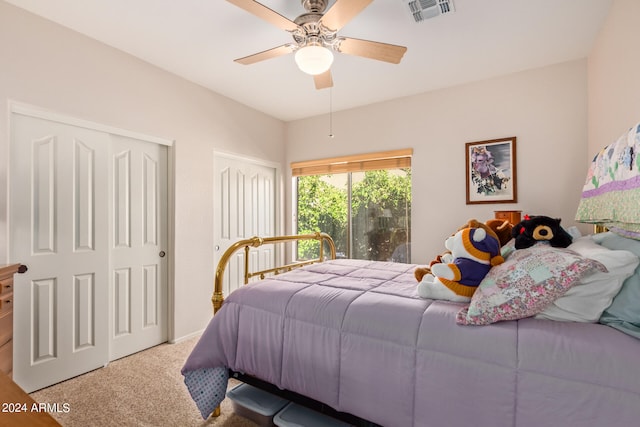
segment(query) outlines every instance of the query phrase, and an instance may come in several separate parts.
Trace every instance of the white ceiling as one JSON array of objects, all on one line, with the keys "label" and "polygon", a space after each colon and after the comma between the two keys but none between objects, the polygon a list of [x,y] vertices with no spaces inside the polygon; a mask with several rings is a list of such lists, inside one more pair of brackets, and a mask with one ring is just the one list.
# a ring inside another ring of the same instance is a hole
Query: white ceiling
[{"label": "white ceiling", "polygon": [[[404,0],[376,0],[344,27],[338,35],[407,46],[408,50],[400,64],[396,65],[338,53],[332,67],[334,85],[333,89],[315,90],[312,77],[298,70],[291,54],[247,66],[238,64],[232,60],[293,41],[288,33],[223,0],[4,0],[91,37],[279,119],[287,121],[328,113],[330,106],[336,111],[551,64],[586,57],[609,10],[612,0],[453,0],[456,12],[415,23]],[[263,4],[292,20],[305,11],[298,0],[261,0]]]}]

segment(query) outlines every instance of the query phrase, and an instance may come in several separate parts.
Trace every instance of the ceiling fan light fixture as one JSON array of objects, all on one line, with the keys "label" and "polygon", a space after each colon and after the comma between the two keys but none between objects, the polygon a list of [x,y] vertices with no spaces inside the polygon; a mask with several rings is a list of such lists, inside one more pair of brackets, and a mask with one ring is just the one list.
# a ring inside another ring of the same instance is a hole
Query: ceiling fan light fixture
[{"label": "ceiling fan light fixture", "polygon": [[323,46],[315,45],[307,45],[297,50],[295,54],[295,61],[301,71],[311,75],[316,75],[321,74],[330,69],[333,61],[333,55],[331,51]]}]

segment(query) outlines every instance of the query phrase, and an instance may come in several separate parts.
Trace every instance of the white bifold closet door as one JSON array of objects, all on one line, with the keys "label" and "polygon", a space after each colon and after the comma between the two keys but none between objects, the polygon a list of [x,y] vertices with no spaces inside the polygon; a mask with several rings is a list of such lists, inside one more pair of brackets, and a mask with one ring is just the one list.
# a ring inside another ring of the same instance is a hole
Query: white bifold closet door
[{"label": "white bifold closet door", "polygon": [[[264,237],[274,237],[276,228],[277,203],[276,189],[277,166],[225,153],[215,153],[214,158],[214,239],[215,245],[214,260],[216,265],[222,255],[234,242],[255,236]],[[245,251],[237,251],[230,260],[223,278],[223,292],[225,297],[243,284]],[[254,271],[275,267],[276,248],[272,244],[250,249],[249,256],[250,269]]]},{"label": "white bifold closet door", "polygon": [[167,240],[167,147],[157,144],[55,120],[13,113],[11,117],[10,222],[10,260],[27,265],[28,272],[14,276],[14,380],[28,393],[105,365],[112,360],[167,340],[167,258],[163,256]]},{"label": "white bifold closet door", "polygon": [[113,195],[111,229],[112,233],[111,252],[112,310],[113,328],[110,349],[111,361],[163,342],[167,340],[167,264],[166,260],[167,222],[167,150],[165,146],[120,136],[112,136],[112,159]]}]

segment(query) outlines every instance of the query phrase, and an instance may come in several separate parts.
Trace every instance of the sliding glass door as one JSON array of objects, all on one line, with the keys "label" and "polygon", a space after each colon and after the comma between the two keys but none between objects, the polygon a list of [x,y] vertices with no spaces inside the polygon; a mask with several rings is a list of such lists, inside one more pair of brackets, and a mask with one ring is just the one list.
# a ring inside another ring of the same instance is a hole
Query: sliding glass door
[{"label": "sliding glass door", "polygon": [[[391,168],[330,174],[297,176],[294,181],[296,201],[296,232],[300,234],[321,231],[328,233],[335,241],[338,257],[399,262],[410,262],[411,210],[411,168]],[[302,260],[317,257],[317,245],[312,242],[302,242],[298,247],[297,257]]]}]

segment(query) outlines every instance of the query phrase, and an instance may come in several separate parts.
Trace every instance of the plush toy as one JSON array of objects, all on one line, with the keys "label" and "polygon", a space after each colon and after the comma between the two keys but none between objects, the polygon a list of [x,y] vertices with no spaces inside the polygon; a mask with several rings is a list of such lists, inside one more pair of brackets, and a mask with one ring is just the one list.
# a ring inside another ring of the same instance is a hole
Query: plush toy
[{"label": "plush toy", "polygon": [[485,225],[491,229],[496,235],[500,243],[501,248],[512,239],[512,232],[513,226],[508,220],[500,219],[490,219],[485,222]]},{"label": "plush toy", "polygon": [[414,276],[419,283],[424,276],[431,273],[431,269],[434,264],[444,263],[448,263],[453,261],[453,257],[449,251],[443,253],[436,256],[430,263],[428,267],[417,267],[414,271]]},{"label": "plush toy", "polygon": [[425,275],[418,285],[418,293],[420,297],[434,299],[464,302],[470,301],[473,294],[484,277],[493,266],[500,264],[505,261],[500,254],[500,244],[497,238],[490,234],[483,228],[463,228],[445,241],[445,247],[450,250],[453,258],[453,262],[434,264],[431,268],[431,273]]},{"label": "plush toy", "polygon": [[[491,219],[483,223],[480,222],[475,219],[470,219],[467,223],[458,228],[457,231],[467,228],[483,228],[492,236],[499,240],[501,247],[511,240],[512,225],[509,221],[500,219]],[[431,269],[434,264],[441,263],[450,263],[454,260],[449,250],[443,253],[438,255],[430,262],[428,267],[417,267],[414,271],[414,276],[419,283],[425,275],[431,273]]]},{"label": "plush toy", "polygon": [[521,249],[528,248],[539,242],[548,242],[551,246],[565,248],[572,243],[572,236],[560,226],[561,219],[557,218],[556,219],[545,216],[531,216],[525,215],[524,219],[513,228],[512,235],[515,240],[515,249]]}]

